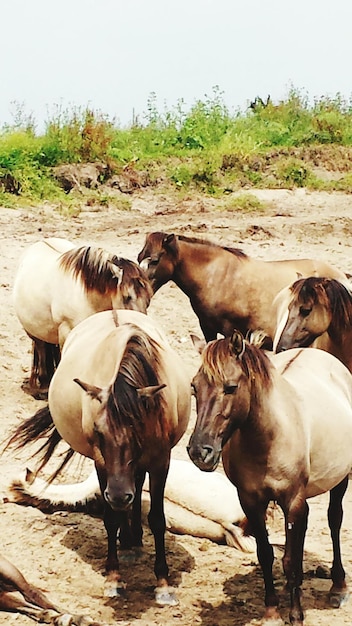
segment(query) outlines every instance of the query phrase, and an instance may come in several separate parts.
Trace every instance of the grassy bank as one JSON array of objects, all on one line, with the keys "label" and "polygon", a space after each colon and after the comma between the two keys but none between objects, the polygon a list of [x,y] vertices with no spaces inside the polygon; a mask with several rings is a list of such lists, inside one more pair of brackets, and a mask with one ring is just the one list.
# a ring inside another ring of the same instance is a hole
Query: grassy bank
[{"label": "grassy bank", "polygon": [[160,184],[183,190],[195,188],[209,194],[219,195],[253,187],[304,187],[315,189],[352,191],[352,103],[337,95],[333,97],[322,97],[310,103],[307,96],[292,89],[286,100],[277,103],[257,98],[247,110],[230,113],[218,88],[214,88],[211,96],[197,102],[187,111],[182,99],[173,109],[161,111],[157,110],[155,94],[151,94],[143,122],[137,122],[127,128],[122,128],[102,114],[89,109],[59,110],[46,122],[43,134],[36,133],[35,121],[20,110],[13,125],[2,129],[0,133],[0,204],[7,206],[44,200],[69,204],[71,195],[64,192],[54,175],[55,167],[66,163],[79,164],[99,161],[108,164],[109,175],[118,175],[126,170],[146,173],[149,184]]}]

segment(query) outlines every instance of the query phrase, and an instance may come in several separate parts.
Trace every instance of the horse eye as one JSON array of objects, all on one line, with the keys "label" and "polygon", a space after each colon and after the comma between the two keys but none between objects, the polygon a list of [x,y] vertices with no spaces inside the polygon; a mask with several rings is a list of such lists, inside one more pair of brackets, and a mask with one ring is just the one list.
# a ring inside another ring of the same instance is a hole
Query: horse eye
[{"label": "horse eye", "polygon": [[234,393],[237,390],[238,386],[237,384],[224,384],[223,390],[225,395],[229,395]]},{"label": "horse eye", "polygon": [[149,263],[149,267],[152,266],[156,266],[158,264],[159,260],[160,259],[150,259]]},{"label": "horse eye", "polygon": [[300,310],[300,315],[303,317],[308,317],[311,312],[312,309],[310,308],[301,307]]},{"label": "horse eye", "polygon": [[191,391],[193,396],[196,396],[196,387],[194,383],[191,383]]}]

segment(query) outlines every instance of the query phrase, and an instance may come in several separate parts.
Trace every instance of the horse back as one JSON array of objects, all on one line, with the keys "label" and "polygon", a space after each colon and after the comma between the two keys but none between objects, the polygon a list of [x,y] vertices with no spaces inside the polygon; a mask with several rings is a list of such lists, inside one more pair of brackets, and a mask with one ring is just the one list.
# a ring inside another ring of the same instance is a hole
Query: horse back
[{"label": "horse back", "polygon": [[352,434],[352,375],[342,362],[327,352],[313,348],[298,348],[275,354],[271,358],[277,370],[290,385],[291,391],[290,398],[295,400],[300,418],[306,433],[305,445],[309,446],[309,480],[307,488],[307,498],[329,490],[348,474],[351,466]]}]

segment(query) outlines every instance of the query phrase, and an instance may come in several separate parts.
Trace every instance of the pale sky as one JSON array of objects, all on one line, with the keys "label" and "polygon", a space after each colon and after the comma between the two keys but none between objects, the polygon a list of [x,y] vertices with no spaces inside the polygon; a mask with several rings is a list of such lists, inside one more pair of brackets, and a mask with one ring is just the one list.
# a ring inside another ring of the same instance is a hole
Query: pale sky
[{"label": "pale sky", "polygon": [[13,122],[14,102],[24,106],[25,113],[33,115],[39,127],[57,108],[90,107],[107,115],[123,126],[131,122],[133,109],[142,121],[149,95],[155,91],[159,110],[171,109],[182,97],[188,108],[198,99],[203,100],[218,85],[230,110],[243,109],[258,95],[265,99],[269,93],[274,102],[286,97],[292,85],[312,98],[341,92],[348,100],[352,95],[352,0],[297,0],[289,2],[282,0],[49,0],[1,0],[0,61],[0,125]]}]

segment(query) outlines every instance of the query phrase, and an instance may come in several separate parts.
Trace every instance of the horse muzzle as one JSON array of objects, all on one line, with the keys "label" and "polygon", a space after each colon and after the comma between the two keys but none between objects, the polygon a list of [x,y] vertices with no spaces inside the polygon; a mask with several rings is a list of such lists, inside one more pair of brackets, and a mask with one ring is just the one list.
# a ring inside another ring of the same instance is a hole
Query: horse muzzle
[{"label": "horse muzzle", "polygon": [[124,511],[130,508],[134,500],[135,492],[131,490],[126,490],[125,492],[117,493],[107,487],[104,492],[104,498],[107,503],[114,511]]},{"label": "horse muzzle", "polygon": [[195,444],[191,442],[187,447],[187,451],[189,456],[192,461],[200,470],[208,472],[214,471],[217,467],[219,463],[221,454],[221,449],[218,449],[211,445],[207,444],[200,444],[202,443]]}]

